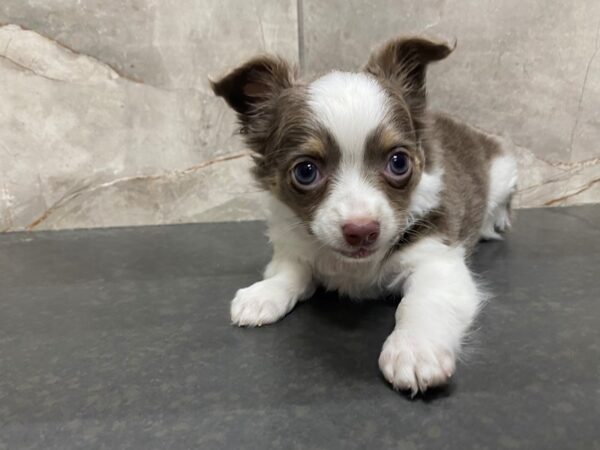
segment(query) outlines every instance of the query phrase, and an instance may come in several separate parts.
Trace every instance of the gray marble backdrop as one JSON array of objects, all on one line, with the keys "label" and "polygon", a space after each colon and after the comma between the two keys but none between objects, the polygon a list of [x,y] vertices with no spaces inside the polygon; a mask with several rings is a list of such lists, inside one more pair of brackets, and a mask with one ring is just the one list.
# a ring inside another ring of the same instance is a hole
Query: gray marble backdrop
[{"label": "gray marble backdrop", "polygon": [[518,153],[521,169],[517,206],[557,206],[600,201],[600,1],[567,2],[555,0],[247,0],[2,0],[0,7],[0,231],[114,226],[263,218],[263,195],[248,176],[249,156],[234,131],[234,116],[221,101],[212,97],[207,80],[258,52],[276,52],[299,64],[306,79],[333,68],[354,69],[362,65],[373,45],[401,33],[425,33],[435,37],[458,38],[458,48],[449,59],[432,67],[429,79],[431,105],[450,112],[481,128],[508,138]]}]

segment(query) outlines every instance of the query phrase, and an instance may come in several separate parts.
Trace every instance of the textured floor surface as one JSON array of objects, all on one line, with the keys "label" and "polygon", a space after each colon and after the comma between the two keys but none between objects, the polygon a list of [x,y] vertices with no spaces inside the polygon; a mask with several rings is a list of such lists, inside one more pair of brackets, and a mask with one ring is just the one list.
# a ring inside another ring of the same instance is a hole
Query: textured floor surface
[{"label": "textured floor surface", "polygon": [[11,234],[0,235],[0,448],[20,449],[115,448],[390,448],[413,449],[455,448],[592,449],[600,447],[600,206],[520,211],[514,231],[506,241],[482,244],[472,265],[496,295],[482,312],[467,355],[449,387],[412,400],[391,390],[378,373],[377,358],[383,341],[393,326],[394,306],[390,301],[352,304],[321,293],[276,325],[257,329],[236,329],[229,324],[228,305],[236,290],[258,279],[269,254],[262,223],[231,223]]}]

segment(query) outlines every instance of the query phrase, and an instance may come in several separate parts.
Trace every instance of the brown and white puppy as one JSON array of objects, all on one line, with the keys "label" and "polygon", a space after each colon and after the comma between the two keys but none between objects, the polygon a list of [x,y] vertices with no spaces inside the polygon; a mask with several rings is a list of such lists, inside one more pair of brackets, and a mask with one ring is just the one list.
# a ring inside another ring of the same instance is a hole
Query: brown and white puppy
[{"label": "brown and white puppy", "polygon": [[213,90],[237,112],[244,140],[255,153],[255,176],[272,198],[269,234],[275,250],[263,280],[237,292],[231,306],[231,320],[239,326],[259,326],[275,322],[291,311],[297,301],[309,298],[318,284],[355,299],[373,298],[386,294],[404,296],[396,312],[396,328],[385,342],[378,362],[384,376],[396,388],[417,392],[445,382],[453,373],[461,343],[476,314],[483,297],[465,262],[479,238],[495,238],[509,226],[510,200],[516,184],[516,165],[512,155],[496,139],[441,114],[426,110],[425,74],[428,63],[446,58],[454,50],[446,44],[416,37],[394,39],[372,54],[363,72],[331,72],[309,83],[298,81],[293,70],[283,59],[267,56],[252,59],[213,84]]}]

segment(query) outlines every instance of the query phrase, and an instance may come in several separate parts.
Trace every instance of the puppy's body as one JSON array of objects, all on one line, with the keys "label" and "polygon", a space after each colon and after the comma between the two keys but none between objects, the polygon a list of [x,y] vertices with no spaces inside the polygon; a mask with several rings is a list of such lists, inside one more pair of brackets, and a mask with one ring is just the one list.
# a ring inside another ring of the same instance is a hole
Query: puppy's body
[{"label": "puppy's body", "polygon": [[280,249],[311,266],[315,281],[330,290],[335,290],[355,300],[376,298],[391,292],[398,293],[401,289],[397,282],[408,275],[398,266],[402,254],[422,240],[437,241],[449,246],[462,248],[467,257],[480,238],[488,239],[499,237],[498,231],[505,231],[510,224],[509,219],[510,197],[516,183],[516,163],[512,155],[497,139],[458,122],[443,114],[432,114],[431,139],[427,145],[431,163],[411,199],[414,213],[414,223],[404,234],[394,250],[365,262],[348,259],[340,259],[339,255],[316,241],[304,227],[298,226],[298,218],[290,208],[275,198],[270,200],[269,234],[271,242]]},{"label": "puppy's body", "polygon": [[453,373],[462,338],[475,317],[482,298],[465,262],[479,238],[494,238],[509,226],[510,200],[516,184],[516,164],[510,153],[494,138],[445,116],[427,112],[425,97],[425,69],[429,62],[445,58],[452,50],[445,45],[417,38],[393,40],[372,56],[363,73],[332,72],[308,84],[298,83],[283,60],[264,58],[251,61],[213,85],[215,90],[236,110],[248,144],[256,151],[256,177],[272,195],[269,231],[275,254],[266,271],[264,280],[238,292],[232,303],[231,318],[238,325],[256,326],[277,321],[291,310],[297,301],[310,297],[318,283],[355,299],[375,298],[384,294],[403,296],[396,314],[396,328],[384,344],[379,363],[384,376],[396,387],[416,392],[444,382]]}]

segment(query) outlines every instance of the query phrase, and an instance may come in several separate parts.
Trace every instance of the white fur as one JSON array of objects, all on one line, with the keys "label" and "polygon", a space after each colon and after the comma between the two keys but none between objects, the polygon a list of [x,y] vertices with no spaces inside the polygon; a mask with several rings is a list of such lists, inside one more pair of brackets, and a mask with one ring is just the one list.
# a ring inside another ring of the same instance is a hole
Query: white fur
[{"label": "white fur", "polygon": [[[400,226],[385,195],[354,174],[355,178],[349,175],[342,176],[339,185],[334,187],[330,196],[319,208],[312,225],[315,236],[339,236],[337,241],[326,243],[332,247],[344,246],[339,232],[340,223],[356,214],[365,215],[376,218],[381,222],[381,234],[378,245],[378,251],[367,260],[357,261],[343,259],[326,247],[320,246],[314,251],[315,257],[311,262],[315,276],[327,289],[337,291],[352,298],[361,299],[376,298],[384,292],[389,292],[400,288],[392,288],[390,282],[405,270],[394,263],[389,261],[382,265],[382,261],[390,246],[397,237]],[[408,222],[401,225],[405,227],[410,226],[410,221],[420,218],[440,204],[440,197],[443,186],[443,169],[436,169],[429,173],[424,173],[411,199]]]},{"label": "white fur", "polygon": [[[328,258],[330,250],[350,250],[341,233],[343,224],[359,219],[376,221],[380,223],[380,236],[378,240],[378,250],[372,259],[381,258],[398,234],[398,225],[393,209],[384,193],[371,184],[364,176],[364,155],[366,139],[377,127],[384,123],[389,112],[387,96],[377,81],[366,74],[358,73],[332,72],[311,83],[309,90],[308,104],[318,122],[329,130],[340,147],[341,161],[327,199],[319,206],[312,224],[312,229],[323,245],[330,248],[320,253],[324,259],[338,266],[334,261],[340,258]],[[333,289],[343,289],[346,277],[339,281],[336,273],[328,286]],[[326,272],[331,264],[321,266]],[[347,290],[357,293],[356,287]]]},{"label": "white fur", "polygon": [[344,157],[343,164],[362,164],[365,138],[383,122],[389,112],[387,96],[377,81],[368,75],[360,73],[332,72],[311,83],[309,87],[309,98],[308,103],[318,120],[330,130],[342,150]]},{"label": "white fur", "polygon": [[231,318],[233,323],[242,326],[259,326],[276,322],[292,310],[298,301],[312,295],[314,288],[311,279],[311,273],[308,267],[276,256],[271,262],[269,266],[277,266],[272,268],[269,276],[269,269],[265,275],[265,279],[243,289],[238,290],[231,306]]},{"label": "white fur", "polygon": [[507,152],[494,158],[491,163],[488,199],[485,218],[481,231],[481,236],[485,239],[502,239],[498,231],[504,231],[510,227],[509,209],[508,209],[510,198],[516,189],[517,177],[517,164],[514,156]]},{"label": "white fur", "polygon": [[366,260],[357,261],[342,257],[328,246],[318,241],[301,226],[294,214],[286,205],[275,199],[270,199],[269,236],[274,245],[275,253],[299,262],[310,268],[314,278],[328,289],[337,291],[352,298],[359,299],[375,298],[383,292],[382,286],[389,280],[382,269],[381,262],[387,247],[382,246],[382,250]]},{"label": "white fur", "polygon": [[440,205],[440,197],[443,186],[443,168],[435,168],[431,173],[423,172],[421,179],[411,196],[410,211],[414,218],[418,218],[423,216]]},{"label": "white fur", "polygon": [[310,266],[300,259],[292,252],[300,249],[297,242],[291,241],[292,245],[288,244],[280,245],[283,241],[279,240],[274,242],[274,256],[265,271],[264,279],[244,289],[238,290],[231,306],[231,318],[233,323],[242,326],[258,326],[275,322],[291,311],[298,301],[309,297],[314,293],[315,287]]},{"label": "white fur", "polygon": [[364,178],[356,167],[347,167],[340,170],[329,195],[318,208],[311,226],[314,233],[328,249],[346,250],[350,249],[344,239],[342,232],[342,224],[358,219],[377,220],[380,224],[380,236],[376,244],[377,252],[373,257],[382,256],[397,237],[399,225],[395,216],[394,211],[385,194],[372,185]]},{"label": "white fur", "polygon": [[424,238],[404,251],[396,254],[388,265],[395,265],[393,272],[399,274],[389,286],[392,290],[399,285],[403,286],[404,295],[396,313],[396,328],[385,342],[379,360],[380,369],[387,380],[396,388],[411,390],[413,394],[444,382],[453,374],[456,357],[461,345],[461,340],[475,317],[482,297],[465,263],[463,246],[450,247],[437,238]]}]

